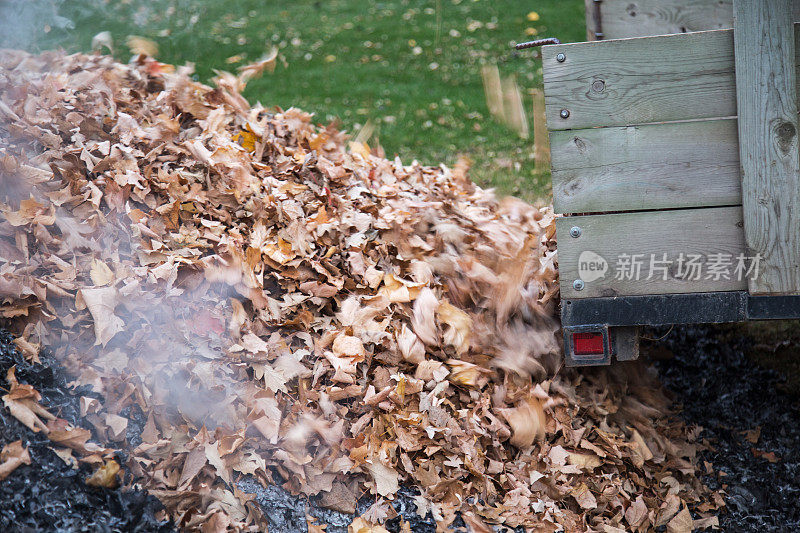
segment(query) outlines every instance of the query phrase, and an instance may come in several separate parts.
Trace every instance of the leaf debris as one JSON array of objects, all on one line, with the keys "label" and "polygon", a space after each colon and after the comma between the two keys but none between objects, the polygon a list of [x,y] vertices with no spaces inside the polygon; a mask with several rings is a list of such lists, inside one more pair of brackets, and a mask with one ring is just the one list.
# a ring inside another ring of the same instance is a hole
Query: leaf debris
[{"label": "leaf debris", "polygon": [[[446,527],[460,510],[476,528],[491,523],[536,531],[685,529],[693,524],[687,508],[704,504],[706,519],[721,501],[696,479],[691,432],[668,414],[668,403],[654,379],[634,364],[585,374],[560,370],[554,213],[511,198],[499,199],[468,181],[465,165],[429,167],[380,158],[375,150],[297,109],[273,110],[251,105],[238,93],[250,77],[272,67],[274,56],[235,75],[219,72],[213,88],[191,80],[189,67],[174,68],[151,59],[140,43],[131,43],[142,53],[126,66],[102,56],[0,52],[0,100],[3,104],[0,205],[0,315],[13,321],[28,347],[48,346],[79,382],[104,396],[99,405],[87,399],[84,414],[96,429],[103,446],[90,442],[90,431],[65,425],[39,405],[35,392],[18,383],[2,400],[16,418],[97,465],[97,484],[117,483],[110,450],[124,449],[137,483],[157,496],[182,527],[257,531],[265,524],[258,508],[233,483],[243,474],[322,500],[334,508],[353,509],[355,494],[365,491],[390,500],[403,482],[416,484],[423,493],[416,504]],[[140,445],[128,443],[123,408],[136,405],[148,418]],[[351,530],[378,530],[384,507],[377,503]]]}]

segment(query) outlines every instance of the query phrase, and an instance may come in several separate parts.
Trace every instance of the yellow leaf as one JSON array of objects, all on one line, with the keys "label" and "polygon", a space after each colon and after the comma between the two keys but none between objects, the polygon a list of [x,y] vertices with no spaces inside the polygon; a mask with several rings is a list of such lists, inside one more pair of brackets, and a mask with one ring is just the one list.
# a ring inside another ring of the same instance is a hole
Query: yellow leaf
[{"label": "yellow leaf", "polygon": [[512,431],[511,444],[521,449],[528,448],[536,440],[544,440],[545,434],[546,416],[538,399],[532,397],[513,408],[500,410],[501,415],[504,417],[511,427]]},{"label": "yellow leaf", "polygon": [[233,137],[234,142],[236,142],[241,146],[248,152],[251,152],[255,150],[255,144],[257,139],[256,135],[252,132],[246,129],[244,129]]},{"label": "yellow leaf", "polygon": [[367,467],[375,483],[378,494],[382,496],[390,496],[399,490],[398,477],[397,471],[376,461],[373,463],[368,465]]},{"label": "yellow leaf", "polygon": [[357,517],[348,527],[348,533],[389,533],[384,527],[380,525],[372,524],[361,517]]},{"label": "yellow leaf", "polygon": [[144,55],[154,57],[158,54],[158,45],[153,41],[140,36],[130,35],[127,39],[126,43],[132,53],[136,55]]},{"label": "yellow leaf", "polygon": [[278,47],[273,47],[269,54],[263,57],[258,61],[242,66],[237,69],[239,73],[238,79],[244,84],[251,79],[259,77],[266,71],[273,72],[276,66],[278,54]]},{"label": "yellow leaf", "polygon": [[22,446],[22,441],[18,440],[5,445],[0,452],[0,480],[4,479],[14,470],[19,466],[23,464],[31,465],[31,459],[27,449]]},{"label": "yellow leaf", "polygon": [[693,526],[693,522],[690,511],[685,505],[682,510],[672,518],[666,527],[668,533],[691,533]]},{"label": "yellow leaf", "polygon": [[574,453],[570,452],[568,458],[568,463],[587,470],[591,470],[600,466],[601,464],[600,458],[594,454]]},{"label": "yellow leaf", "polygon": [[115,460],[107,460],[104,464],[97,469],[91,476],[86,479],[86,484],[97,487],[114,488],[117,486],[118,480],[117,475],[120,470],[120,466]]},{"label": "yellow leaf", "polygon": [[370,156],[370,148],[366,143],[351,141],[349,144],[349,148],[351,152],[360,155],[363,159],[368,160]]},{"label": "yellow leaf", "polygon": [[94,321],[96,340],[95,344],[104,346],[119,332],[123,330],[124,322],[114,314],[114,310],[118,302],[118,293],[116,289],[112,287],[97,287],[93,288],[85,288],[79,291],[78,295],[82,298]]},{"label": "yellow leaf", "polygon": [[540,16],[537,12],[533,11],[532,11],[527,14],[527,20],[530,21],[534,22],[540,20]]},{"label": "yellow leaf", "polygon": [[469,349],[472,326],[472,319],[462,310],[446,302],[441,302],[437,310],[438,317],[440,322],[450,327],[444,332],[444,339],[446,343],[455,347],[458,354],[463,354]]}]

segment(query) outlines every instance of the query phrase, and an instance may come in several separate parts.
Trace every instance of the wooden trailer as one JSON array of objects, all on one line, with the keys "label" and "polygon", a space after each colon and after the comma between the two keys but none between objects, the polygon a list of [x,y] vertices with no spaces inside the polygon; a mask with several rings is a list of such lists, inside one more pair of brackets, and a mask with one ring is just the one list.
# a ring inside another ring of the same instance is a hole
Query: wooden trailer
[{"label": "wooden trailer", "polygon": [[[550,138],[554,209],[564,216],[557,221],[558,250],[566,356],[569,365],[609,364],[612,355],[621,360],[638,357],[638,327],[646,325],[735,322],[756,319],[800,318],[800,154],[798,150],[798,74],[800,70],[800,30],[797,25],[800,0],[737,0],[690,3],[712,5],[714,14],[730,9],[730,17],[716,23],[734,28],[543,47],[545,109]],[[662,10],[678,4],[678,0],[660,0]],[[604,31],[612,30],[611,18],[603,16]],[[618,2],[604,0],[598,4],[610,6]],[[687,23],[679,29],[695,29]]]}]

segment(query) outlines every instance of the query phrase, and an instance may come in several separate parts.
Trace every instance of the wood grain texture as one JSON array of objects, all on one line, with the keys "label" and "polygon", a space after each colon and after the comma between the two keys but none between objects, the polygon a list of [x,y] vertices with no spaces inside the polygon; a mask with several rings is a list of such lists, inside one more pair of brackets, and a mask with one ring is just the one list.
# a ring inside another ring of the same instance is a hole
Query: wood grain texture
[{"label": "wood grain texture", "polygon": [[[733,28],[733,0],[603,0],[599,5],[604,39],[616,39]],[[586,0],[586,19],[588,40],[596,40],[594,33],[595,21],[594,0]],[[800,1],[792,0],[793,20],[800,21]]]},{"label": "wood grain texture", "polygon": [[[547,121],[551,130],[575,129],[603,126],[617,126],[681,120],[736,116],[736,105],[733,48],[733,33],[730,29],[674,35],[546,46],[542,49]],[[558,53],[565,53],[566,61],[558,62],[555,58]],[[559,115],[564,108],[570,112],[566,120]]]},{"label": "wood grain texture", "polygon": [[546,123],[544,97],[543,92],[539,89],[532,89],[530,93],[532,100],[532,115],[534,135],[534,157],[537,170],[545,170],[549,169],[551,163],[549,137]]},{"label": "wood grain texture", "polygon": [[[605,39],[617,39],[733,28],[733,15],[732,0],[603,0],[600,4],[602,28]],[[595,40],[593,29],[595,24],[593,0],[587,0],[587,27],[590,40]]]},{"label": "wood grain texture", "polygon": [[[740,207],[714,207],[710,208],[567,217],[557,219],[558,256],[562,298],[573,298],[743,290],[747,288],[746,279],[738,280],[734,274],[735,258],[746,251],[742,226],[742,211]],[[700,279],[687,279],[678,272],[677,258],[681,252],[685,258],[692,254],[699,254],[707,259],[710,254],[728,254],[733,262],[728,279],[706,279],[708,260],[703,262],[707,267],[702,269]],[[598,253],[609,265],[604,277],[586,282],[584,290],[576,291],[572,284],[579,276],[579,258],[584,251]],[[642,276],[638,280],[617,279],[617,261],[623,254],[640,255]],[[651,254],[661,261],[665,252],[671,263],[663,280],[664,273],[656,268],[653,277],[648,279]],[[570,237],[570,229],[573,225],[581,228],[581,236],[577,238]]]},{"label": "wood grain texture", "polygon": [[750,281],[749,289],[752,294],[779,293],[800,293],[800,153],[798,149],[798,118],[795,40],[794,29],[791,22],[789,0],[734,0],[734,20],[737,96],[739,116],[738,125],[739,132],[746,242],[751,251],[764,257],[760,277]]},{"label": "wood grain texture", "polygon": [[562,131],[551,133],[552,153],[552,175],[554,208],[557,213],[583,213],[727,205],[741,204],[741,184],[737,126],[735,118],[718,120]]}]

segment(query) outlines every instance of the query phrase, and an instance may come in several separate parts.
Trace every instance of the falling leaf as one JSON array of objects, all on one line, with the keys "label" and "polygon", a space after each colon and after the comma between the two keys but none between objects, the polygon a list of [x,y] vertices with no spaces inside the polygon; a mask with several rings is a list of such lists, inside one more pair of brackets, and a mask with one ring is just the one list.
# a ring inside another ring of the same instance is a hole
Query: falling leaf
[{"label": "falling leaf", "polygon": [[114,281],[114,275],[111,269],[102,261],[96,258],[92,263],[90,274],[93,284],[98,287],[108,285]]},{"label": "falling leaf", "polygon": [[693,529],[693,521],[689,510],[685,505],[682,510],[677,514],[667,523],[666,528],[667,533],[691,533]]},{"label": "falling leaf", "polygon": [[91,315],[94,321],[94,325],[96,341],[95,344],[104,346],[118,333],[124,329],[124,322],[113,313],[118,303],[118,291],[112,287],[99,287],[97,288],[83,288],[79,293]]},{"label": "falling leaf", "polygon": [[86,480],[87,485],[112,489],[117,487],[119,480],[117,476],[120,470],[120,466],[114,459],[104,461],[106,462],[101,466],[90,476]]},{"label": "falling leaf", "polygon": [[388,533],[388,530],[378,524],[373,524],[360,517],[356,517],[348,527],[348,533]]},{"label": "falling leaf", "polygon": [[692,525],[692,531],[704,530],[709,528],[714,529],[718,529],[720,524],[719,523],[719,518],[716,516],[710,516],[704,518],[693,520]]},{"label": "falling leaf", "polygon": [[0,482],[7,477],[17,468],[23,464],[31,465],[31,459],[27,449],[23,447],[21,439],[5,445],[0,452]]},{"label": "falling leaf", "polygon": [[637,528],[645,519],[647,517],[648,509],[641,495],[639,495],[630,505],[625,512],[625,519],[631,527]]},{"label": "falling leaf", "polygon": [[158,45],[153,41],[140,36],[132,35],[127,37],[126,43],[132,54],[137,55],[142,55],[154,57],[158,54]]},{"label": "falling leaf", "polygon": [[109,429],[109,438],[114,441],[124,440],[128,424],[128,419],[114,414],[107,414],[105,417],[105,422]]},{"label": "falling leaf", "polygon": [[444,333],[444,339],[446,343],[455,347],[456,351],[459,355],[464,353],[470,348],[470,339],[472,332],[472,320],[467,313],[452,305],[446,302],[441,302],[437,309],[437,315],[440,321],[447,326]]},{"label": "falling leaf", "polygon": [[321,505],[327,508],[344,513],[349,514],[355,513],[357,500],[354,494],[342,483],[338,482],[334,482],[332,486],[332,490],[323,494],[320,501]]},{"label": "falling leaf", "polygon": [[377,492],[381,496],[391,496],[399,490],[399,485],[398,481],[399,477],[397,471],[384,465],[379,462],[374,462],[366,466],[375,483]]},{"label": "falling leaf", "polygon": [[261,76],[266,71],[273,72],[277,63],[278,51],[278,47],[273,47],[270,53],[255,62],[242,66],[237,69],[239,73],[239,79],[245,83],[250,80]]},{"label": "falling leaf", "polygon": [[39,354],[41,350],[41,344],[31,342],[23,337],[14,338],[14,343],[28,361],[37,364],[41,364],[41,360],[39,358]]},{"label": "falling leaf", "polygon": [[632,432],[632,441],[631,445],[632,459],[634,463],[637,467],[641,467],[645,462],[653,458],[653,454],[642,437],[635,428]]},{"label": "falling leaf", "polygon": [[438,335],[436,330],[435,317],[436,310],[439,305],[438,300],[432,290],[428,288],[423,288],[414,303],[413,309],[412,324],[414,332],[423,342],[429,345],[433,345],[438,343]]},{"label": "falling leaf", "polygon": [[595,497],[589,489],[586,484],[582,483],[571,491],[572,495],[581,508],[589,510],[597,508],[597,502]]},{"label": "falling leaf", "polygon": [[450,359],[446,361],[450,371],[448,379],[455,384],[470,387],[477,387],[481,377],[486,375],[488,371],[472,363],[454,359]]},{"label": "falling leaf", "polygon": [[752,453],[756,457],[765,459],[771,463],[775,463],[780,462],[781,458],[773,452],[769,452],[760,450],[754,448],[750,448]]},{"label": "falling leaf", "polygon": [[103,31],[98,33],[92,38],[91,45],[91,49],[94,51],[102,51],[103,47],[107,48],[110,53],[113,53],[113,40],[110,31]]},{"label": "falling leaf", "polygon": [[417,335],[406,324],[402,324],[400,330],[396,335],[398,346],[401,352],[403,359],[411,363],[418,364],[425,360],[425,347]]},{"label": "falling leaf", "polygon": [[66,464],[76,470],[80,467],[77,459],[73,455],[73,450],[69,449],[70,448],[48,447]]},{"label": "falling leaf", "polygon": [[757,426],[756,428],[744,431],[742,433],[746,440],[752,444],[757,444],[760,438],[761,432],[761,426]]},{"label": "falling leaf", "polygon": [[545,436],[546,417],[538,399],[534,398],[530,398],[515,407],[499,411],[512,428],[511,444],[522,449],[530,447],[535,440],[543,440]]},{"label": "falling leaf", "polygon": [[587,470],[592,470],[601,466],[602,462],[598,456],[593,454],[575,453],[570,452],[567,460],[568,464],[571,464]]}]

